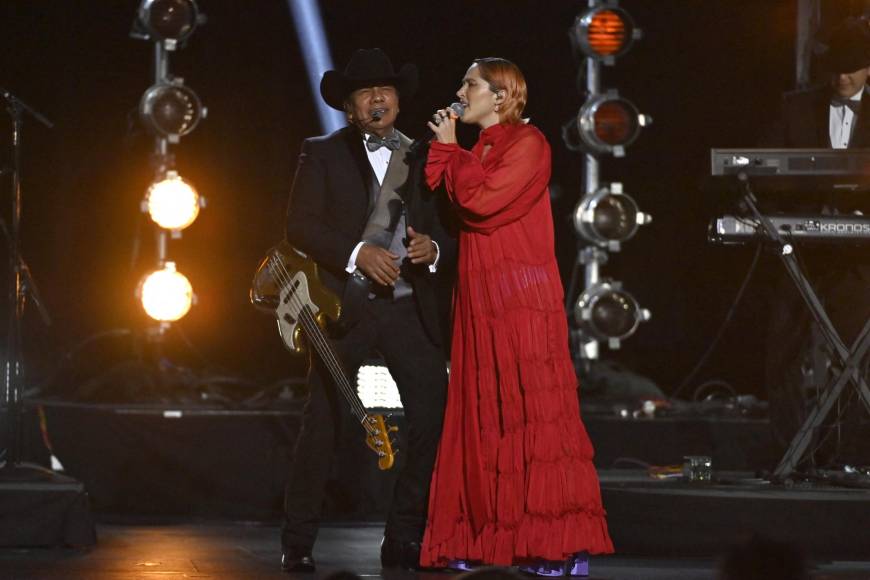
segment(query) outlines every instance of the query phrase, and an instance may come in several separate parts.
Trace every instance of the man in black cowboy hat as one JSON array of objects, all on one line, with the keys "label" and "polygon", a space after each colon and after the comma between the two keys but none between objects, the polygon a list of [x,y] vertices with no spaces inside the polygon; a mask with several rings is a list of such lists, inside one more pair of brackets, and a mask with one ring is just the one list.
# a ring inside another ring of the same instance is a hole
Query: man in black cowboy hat
[{"label": "man in black cowboy hat", "polygon": [[[435,290],[434,272],[447,266],[454,244],[440,225],[435,196],[422,185],[423,159],[407,155],[411,140],[395,129],[400,99],[411,97],[418,85],[417,68],[407,64],[396,73],[388,57],[379,49],[357,50],[343,72],[327,71],[321,81],[321,95],[328,105],[345,113],[349,126],[328,135],[304,140],[288,206],[286,237],[291,244],[310,255],[320,265],[323,281],[336,295],[344,297],[342,318],[349,314],[349,327],[331,341],[350,380],[373,348],[383,356],[400,392],[407,428],[405,463],[396,483],[381,550],[382,565],[416,568],[424,525],[430,479],[441,429],[447,379]],[[316,538],[324,493],[340,428],[349,414],[323,364],[313,356],[309,379],[310,390],[285,495],[285,520],[282,532],[282,568],[287,571],[313,571],[312,547]]]},{"label": "man in black cowboy hat", "polygon": [[[831,30],[826,50],[819,62],[829,80],[825,85],[808,90],[788,93],[783,98],[781,116],[760,141],[762,147],[782,148],[849,149],[870,147],[870,97],[866,83],[870,77],[870,24],[867,20],[848,17]],[[807,375],[808,369],[824,372],[820,366],[828,356],[821,350],[821,340],[814,335],[809,311],[788,277],[780,271],[779,279],[772,287],[773,291],[765,368],[766,381],[771,405],[771,423],[780,442],[787,445],[805,418],[807,410],[806,399],[808,388],[823,378]],[[847,345],[851,345],[870,313],[870,265],[865,248],[840,245],[820,253],[812,247],[800,248],[818,294],[824,303],[829,317]],[[775,210],[792,214],[850,213],[857,211],[870,215],[870,206],[865,195],[856,195],[852,192],[818,191],[810,196],[776,196]]]}]

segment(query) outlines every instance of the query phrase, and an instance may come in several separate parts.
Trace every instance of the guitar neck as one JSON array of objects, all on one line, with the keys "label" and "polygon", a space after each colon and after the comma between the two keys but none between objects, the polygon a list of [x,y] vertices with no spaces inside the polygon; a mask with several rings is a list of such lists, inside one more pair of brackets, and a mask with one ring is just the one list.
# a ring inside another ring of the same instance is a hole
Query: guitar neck
[{"label": "guitar neck", "polygon": [[348,378],[336,353],[332,348],[328,338],[322,331],[308,305],[301,309],[299,318],[308,337],[308,343],[313,346],[326,367],[339,391],[346,399],[349,404],[351,412],[358,421],[367,426],[368,415],[362,402]]}]

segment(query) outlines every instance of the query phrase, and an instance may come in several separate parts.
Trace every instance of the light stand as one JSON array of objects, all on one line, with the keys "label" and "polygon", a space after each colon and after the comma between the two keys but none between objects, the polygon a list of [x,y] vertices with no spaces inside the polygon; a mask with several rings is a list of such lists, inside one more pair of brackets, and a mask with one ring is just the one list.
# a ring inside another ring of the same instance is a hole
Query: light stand
[{"label": "light stand", "polygon": [[575,50],[584,57],[578,73],[585,78],[585,102],[576,117],[563,126],[563,140],[570,150],[582,153],[584,158],[584,191],[575,211],[574,223],[577,236],[577,252],[565,298],[566,312],[575,312],[570,331],[575,363],[588,372],[592,362],[599,358],[600,342],[612,349],[619,348],[622,340],[634,333],[639,323],[650,319],[650,310],[641,308],[635,299],[621,288],[621,284],[600,276],[600,268],[608,262],[610,253],[619,251],[622,243],[633,236],[639,226],[650,222],[650,216],[639,211],[633,199],[623,193],[621,183],[600,184],[600,156],[604,154],[621,157],[640,131],[651,120],[613,90],[602,91],[602,65],[613,65],[617,56],[624,54],[640,34],[629,15],[618,6],[618,0],[588,0],[588,9],[575,19],[571,36]]},{"label": "light stand", "polygon": [[27,295],[31,296],[46,323],[50,325],[50,318],[40,298],[38,289],[28,267],[21,254],[20,241],[21,203],[21,133],[24,114],[29,114],[48,128],[54,127],[50,121],[7,90],[0,88],[0,94],[6,103],[6,108],[12,120],[13,151],[11,228],[4,228],[7,238],[9,251],[8,262],[8,303],[11,308],[7,336],[7,355],[4,371],[4,402],[8,424],[5,460],[0,476],[5,478],[19,476],[25,479],[41,469],[34,466],[26,468],[21,464],[21,428],[23,408],[22,394],[23,388],[23,361],[21,327]]},{"label": "light stand", "polygon": [[83,485],[71,477],[54,472],[41,466],[22,462],[22,427],[24,370],[22,340],[22,321],[28,294],[33,300],[47,325],[51,322],[29,268],[21,255],[20,234],[21,212],[21,135],[24,115],[28,114],[47,127],[54,127],[50,121],[7,90],[0,89],[13,125],[13,152],[11,226],[2,228],[7,238],[9,250],[9,284],[8,291],[9,315],[3,396],[8,426],[4,462],[0,472],[0,493],[8,505],[16,505],[20,508],[4,514],[0,521],[0,547],[21,547],[65,544],[81,547],[93,545],[96,541],[95,526],[89,510],[88,497]]}]

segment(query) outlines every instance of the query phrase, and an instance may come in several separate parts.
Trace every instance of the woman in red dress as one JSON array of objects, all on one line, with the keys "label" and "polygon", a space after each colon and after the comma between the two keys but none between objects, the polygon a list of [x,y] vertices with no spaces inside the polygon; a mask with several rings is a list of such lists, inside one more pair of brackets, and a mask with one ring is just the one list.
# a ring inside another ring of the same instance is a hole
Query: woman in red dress
[{"label": "woman in red dress", "polygon": [[[460,118],[451,110],[437,111],[438,124],[429,123],[437,139],[431,145],[425,174],[432,189],[443,182],[461,222],[458,280],[454,293],[454,322],[451,369],[445,422],[431,487],[428,522],[421,552],[421,566],[464,568],[477,564],[516,565],[537,575],[588,575],[588,554],[612,553],[593,457],[593,449],[580,417],[576,377],[569,353],[563,290],[555,259],[553,225],[548,190],[551,167],[550,147],[540,131],[520,118],[527,99],[525,79],[516,65],[501,58],[476,59],[468,70],[457,94],[466,108]],[[479,142],[469,151],[456,144],[455,119],[481,127]]]}]

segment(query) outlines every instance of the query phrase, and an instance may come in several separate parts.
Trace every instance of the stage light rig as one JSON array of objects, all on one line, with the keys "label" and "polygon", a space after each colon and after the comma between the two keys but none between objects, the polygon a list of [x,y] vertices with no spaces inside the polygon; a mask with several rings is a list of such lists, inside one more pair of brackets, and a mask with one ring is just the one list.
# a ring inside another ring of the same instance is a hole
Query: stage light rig
[{"label": "stage light rig", "polygon": [[155,177],[148,189],[141,204],[141,210],[149,215],[156,227],[157,267],[141,279],[136,293],[146,314],[159,323],[158,334],[188,313],[196,296],[188,279],[176,269],[176,263],[168,258],[168,238],[179,239],[182,231],[194,222],[206,201],[190,183],[178,174],[170,147],[179,143],[181,138],[192,132],[208,113],[196,93],[184,84],[184,79],[169,74],[169,53],[183,47],[196,28],[206,21],[194,0],[142,0],[136,14],[131,33],[132,37],[152,42],[154,50],[154,81],[140,99],[139,114],[142,124],[154,138],[153,162]]},{"label": "stage light rig", "polygon": [[[575,208],[573,219],[578,241],[577,255],[566,299],[566,310],[573,314],[572,339],[577,357],[586,361],[599,358],[599,343],[614,349],[635,332],[640,323],[650,318],[649,310],[642,308],[634,297],[617,281],[600,276],[600,267],[607,263],[610,253],[620,251],[622,243],[631,239],[641,226],[651,221],[651,216],[640,211],[634,199],[624,192],[621,182],[601,183],[599,177],[599,155],[622,156],[651,120],[615,90],[601,91],[601,65],[612,66],[618,57],[626,53],[641,34],[628,13],[618,6],[617,0],[590,0],[587,9],[577,17],[570,31],[570,37],[576,54],[582,57],[581,74],[585,74],[585,101],[574,118],[563,127],[563,138],[569,149],[582,153],[585,161],[584,193]],[[584,277],[583,289],[574,302],[581,270]]]}]

